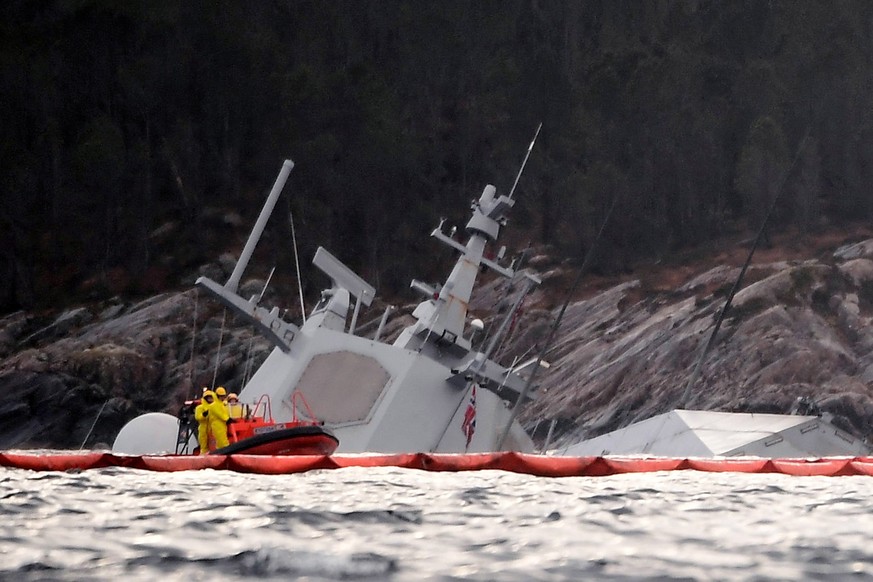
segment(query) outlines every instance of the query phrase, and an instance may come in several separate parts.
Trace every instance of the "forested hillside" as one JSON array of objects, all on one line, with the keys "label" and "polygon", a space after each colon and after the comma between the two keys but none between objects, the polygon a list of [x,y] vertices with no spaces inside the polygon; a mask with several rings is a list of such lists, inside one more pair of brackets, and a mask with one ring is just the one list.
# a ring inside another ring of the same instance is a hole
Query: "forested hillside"
[{"label": "forested hillside", "polygon": [[[428,273],[433,259],[421,242],[443,212],[461,213],[487,182],[508,191],[538,122],[543,130],[518,191],[516,243],[549,243],[567,257],[581,257],[590,245],[613,197],[620,209],[607,232],[599,269],[618,271],[642,257],[658,257],[732,233],[757,229],[772,198],[783,188],[772,228],[808,233],[826,225],[870,218],[873,208],[873,110],[868,103],[873,76],[873,3],[865,1],[536,1],[208,1],[8,0],[0,5],[0,149],[0,312],[57,305],[79,298],[144,293],[180,285],[180,276],[242,242],[228,209],[242,213],[247,228],[285,158],[296,161],[282,215],[292,211],[303,258],[323,244],[386,293],[401,292],[412,274]],[[288,220],[273,220],[262,260],[291,277],[293,261]]]}]

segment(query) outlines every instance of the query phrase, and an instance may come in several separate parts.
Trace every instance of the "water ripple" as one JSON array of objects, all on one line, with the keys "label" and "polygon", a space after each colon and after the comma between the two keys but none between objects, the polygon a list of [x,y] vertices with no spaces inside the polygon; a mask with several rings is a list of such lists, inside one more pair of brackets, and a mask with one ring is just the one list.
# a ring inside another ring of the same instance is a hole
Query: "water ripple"
[{"label": "water ripple", "polygon": [[684,472],[550,479],[500,472],[432,473],[394,468],[356,468],[291,475],[250,475],[208,470],[164,474],[115,467],[81,472],[40,473],[0,468],[0,548],[0,580],[147,580],[178,581],[306,578],[310,580],[550,580],[754,580],[863,579],[873,577],[873,528],[868,517],[873,506],[870,477],[802,477]]}]

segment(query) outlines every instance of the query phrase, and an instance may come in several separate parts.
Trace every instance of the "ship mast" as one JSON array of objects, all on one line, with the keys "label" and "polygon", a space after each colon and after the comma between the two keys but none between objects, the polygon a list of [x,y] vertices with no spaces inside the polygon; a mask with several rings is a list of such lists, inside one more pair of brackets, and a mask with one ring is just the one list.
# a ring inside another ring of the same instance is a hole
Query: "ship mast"
[{"label": "ship mast", "polygon": [[500,226],[506,223],[506,215],[515,202],[506,195],[496,196],[496,188],[492,185],[487,185],[479,199],[472,203],[472,216],[466,226],[469,238],[465,246],[443,231],[443,222],[431,233],[434,238],[461,253],[444,285],[438,289],[417,280],[413,281],[411,287],[429,298],[415,309],[413,315],[418,321],[399,337],[395,345],[409,349],[419,349],[426,340],[431,338],[470,349],[469,341],[463,338],[468,308],[477,275],[481,267],[487,267],[510,279],[515,272],[484,256],[486,245],[496,240]]}]

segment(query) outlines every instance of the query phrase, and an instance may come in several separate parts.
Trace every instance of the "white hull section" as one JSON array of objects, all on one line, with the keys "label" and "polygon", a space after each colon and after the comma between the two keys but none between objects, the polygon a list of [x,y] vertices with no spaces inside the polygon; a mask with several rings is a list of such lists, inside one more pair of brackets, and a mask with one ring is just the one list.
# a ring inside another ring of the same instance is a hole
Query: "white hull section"
[{"label": "white hull section", "polygon": [[[276,421],[289,421],[294,415],[292,396],[296,391],[301,393],[316,419],[320,420],[341,440],[337,452],[478,452],[495,450],[500,433],[509,421],[509,410],[502,400],[488,390],[478,389],[476,397],[476,430],[468,448],[461,425],[471,397],[466,386],[458,387],[445,381],[453,375],[449,367],[417,352],[323,328],[307,329],[305,325],[287,353],[276,348],[241,392],[240,397],[243,402],[254,402],[263,394],[269,395]],[[533,450],[533,443],[520,428],[512,432],[506,446],[526,451]],[[307,414],[298,403],[297,415]]]},{"label": "white hull section", "polygon": [[737,413],[684,410],[677,409],[629,426],[570,446],[555,452],[571,456],[644,454],[656,456],[679,457],[750,456],[769,458],[792,458],[838,456],[861,456],[870,454],[871,449],[867,444],[830,424],[826,419],[816,416]]}]

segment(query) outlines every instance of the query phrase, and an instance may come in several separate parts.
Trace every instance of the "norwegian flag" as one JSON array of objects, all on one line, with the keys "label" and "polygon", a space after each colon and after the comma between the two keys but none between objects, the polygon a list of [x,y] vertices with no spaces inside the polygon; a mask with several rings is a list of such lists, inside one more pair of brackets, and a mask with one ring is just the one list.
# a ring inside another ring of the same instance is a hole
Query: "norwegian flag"
[{"label": "norwegian flag", "polygon": [[469,402],[465,412],[461,428],[466,438],[466,446],[468,448],[475,432],[476,426],[476,384],[473,384]]}]

